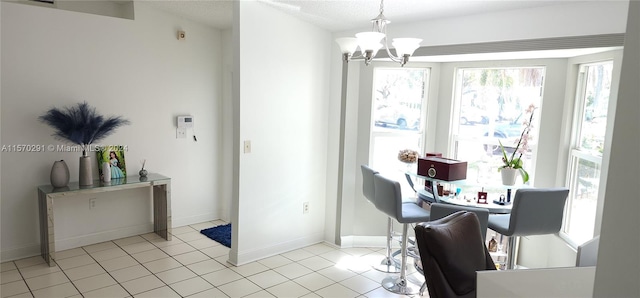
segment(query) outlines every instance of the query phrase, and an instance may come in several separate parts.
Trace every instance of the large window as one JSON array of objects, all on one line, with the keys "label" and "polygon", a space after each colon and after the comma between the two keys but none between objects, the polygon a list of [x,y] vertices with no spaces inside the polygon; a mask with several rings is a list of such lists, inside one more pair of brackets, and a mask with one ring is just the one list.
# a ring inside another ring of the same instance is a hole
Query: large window
[{"label": "large window", "polygon": [[424,108],[426,101],[425,97],[429,71],[421,68],[375,68],[374,73],[372,115],[372,124],[370,143],[371,164],[373,168],[391,178],[401,182],[403,192],[407,191],[408,185],[405,181],[404,173],[408,170],[407,166],[397,159],[398,151],[405,149],[411,149],[422,153],[423,134],[425,127],[423,118],[425,114]]},{"label": "large window", "polygon": [[524,128],[524,123],[532,119],[525,113],[532,104],[535,108],[533,114],[533,122],[527,149],[521,154],[525,169],[531,174],[534,170],[532,160],[535,152],[542,92],[544,72],[544,67],[512,68],[466,68],[458,69],[456,73],[455,96],[452,123],[451,157],[468,162],[467,180],[490,185],[500,183],[501,179],[498,169],[502,164],[502,151],[499,144],[503,145],[508,155],[522,153],[514,152]]},{"label": "large window", "polygon": [[594,237],[595,220],[600,177],[600,173],[606,128],[613,63],[609,61],[601,63],[581,65],[577,85],[572,142],[569,158],[568,179],[567,183],[571,190],[568,200],[565,217],[563,232],[574,245],[578,245]]}]

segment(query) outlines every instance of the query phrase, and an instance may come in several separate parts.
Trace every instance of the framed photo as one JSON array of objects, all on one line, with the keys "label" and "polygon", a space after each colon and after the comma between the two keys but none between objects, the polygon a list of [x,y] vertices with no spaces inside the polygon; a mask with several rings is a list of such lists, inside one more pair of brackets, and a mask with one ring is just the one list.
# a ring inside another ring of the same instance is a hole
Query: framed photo
[{"label": "framed photo", "polygon": [[117,179],[126,177],[126,166],[124,154],[124,146],[113,145],[109,146],[102,146],[98,148],[97,153],[97,159],[100,179],[103,180],[103,163],[107,162],[110,166],[111,179]]}]

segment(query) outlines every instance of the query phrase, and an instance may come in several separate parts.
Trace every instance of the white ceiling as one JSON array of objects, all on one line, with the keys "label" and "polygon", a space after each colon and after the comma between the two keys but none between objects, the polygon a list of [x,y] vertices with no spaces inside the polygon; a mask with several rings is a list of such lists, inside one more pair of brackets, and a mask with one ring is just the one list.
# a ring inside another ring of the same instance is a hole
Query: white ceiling
[{"label": "white ceiling", "polygon": [[[448,17],[460,16],[499,11],[554,5],[561,4],[565,1],[525,0],[387,0],[384,4],[384,15],[394,23],[402,23]],[[380,0],[256,0],[333,32],[361,28],[368,26],[371,19],[377,16],[380,6]],[[232,0],[135,0],[145,3],[162,10],[220,29],[226,29],[231,28],[232,20]]]}]

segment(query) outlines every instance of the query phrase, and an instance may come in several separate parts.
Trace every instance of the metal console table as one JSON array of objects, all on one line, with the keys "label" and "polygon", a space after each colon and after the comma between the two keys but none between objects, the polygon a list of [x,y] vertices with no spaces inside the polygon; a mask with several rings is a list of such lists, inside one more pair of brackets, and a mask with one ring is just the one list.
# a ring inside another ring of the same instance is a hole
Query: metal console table
[{"label": "metal console table", "polygon": [[50,267],[55,265],[51,260],[55,260],[55,248],[54,219],[53,209],[54,199],[64,199],[65,197],[98,193],[117,191],[137,188],[148,187],[152,189],[153,205],[154,232],[160,236],[167,240],[171,240],[171,217],[170,178],[157,174],[150,174],[146,177],[131,176],[119,179],[114,179],[109,182],[103,182],[95,179],[92,186],[79,186],[78,182],[74,182],[63,188],[54,188],[50,185],[43,185],[38,187],[38,192],[41,250],[41,255]]}]

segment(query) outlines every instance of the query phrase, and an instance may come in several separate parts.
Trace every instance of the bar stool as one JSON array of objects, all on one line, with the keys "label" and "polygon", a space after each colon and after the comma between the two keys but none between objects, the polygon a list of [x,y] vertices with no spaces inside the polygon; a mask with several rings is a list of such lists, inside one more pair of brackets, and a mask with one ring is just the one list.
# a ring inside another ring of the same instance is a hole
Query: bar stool
[{"label": "bar stool", "polygon": [[[372,266],[375,269],[382,272],[391,273],[398,273],[400,270],[399,265],[394,259],[392,255],[391,248],[392,241],[393,235],[393,223],[391,218],[388,218],[387,236],[386,251],[386,255],[380,263],[380,264]],[[363,177],[363,193],[366,199],[375,206],[375,197],[374,176],[380,173],[374,170],[366,165],[361,165],[361,169]]]},{"label": "bar stool", "polygon": [[382,280],[381,285],[389,291],[397,294],[408,295],[413,295],[419,292],[416,285],[407,283],[406,272],[407,267],[408,225],[410,224],[429,221],[430,217],[430,212],[413,203],[403,203],[400,184],[396,181],[391,180],[378,174],[374,176],[375,200],[376,207],[383,212],[403,225],[401,252],[401,262],[400,275],[387,277]]},{"label": "bar stool", "polygon": [[513,202],[513,206],[510,214],[493,214],[489,215],[488,226],[490,229],[505,236],[509,236],[507,258],[507,269],[514,269],[515,265],[515,249],[516,241],[519,236],[526,236],[552,234],[559,232],[562,226],[565,204],[569,191],[567,188],[526,188],[517,190]]}]

